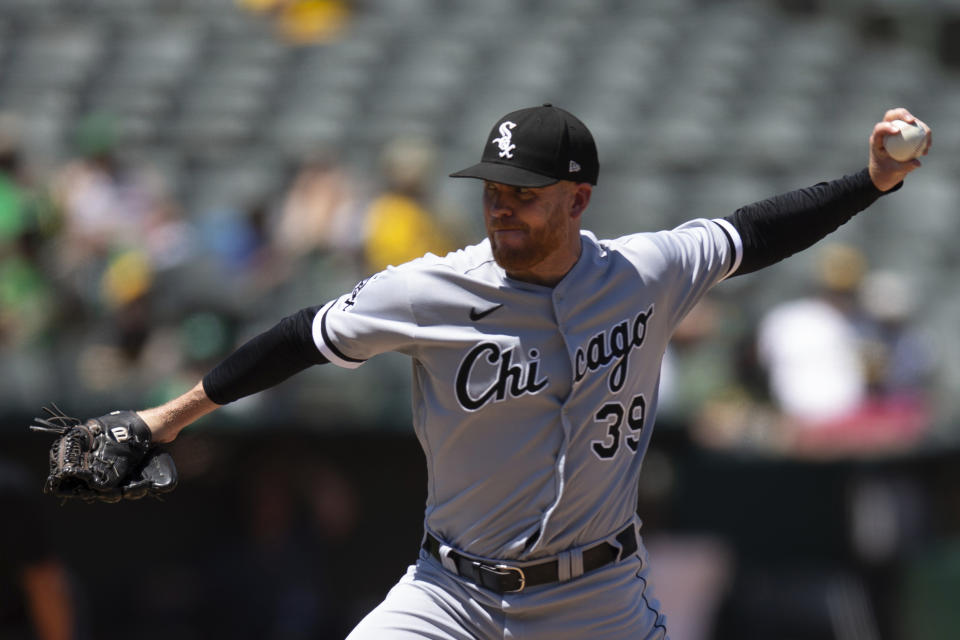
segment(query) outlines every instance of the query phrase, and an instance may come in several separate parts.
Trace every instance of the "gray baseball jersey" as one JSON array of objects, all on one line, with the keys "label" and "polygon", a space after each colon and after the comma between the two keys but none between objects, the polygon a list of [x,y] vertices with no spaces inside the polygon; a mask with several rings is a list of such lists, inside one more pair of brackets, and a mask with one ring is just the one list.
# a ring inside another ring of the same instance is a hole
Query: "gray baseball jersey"
[{"label": "gray baseball jersey", "polygon": [[672,230],[599,241],[591,232],[581,232],[582,255],[570,272],[553,288],[513,280],[494,262],[488,240],[441,257],[430,255],[378,273],[320,310],[313,323],[314,340],[321,351],[334,364],[353,369],[380,352],[397,351],[411,356],[413,363],[413,424],[428,461],[428,488],[425,525],[432,533],[457,548],[484,557],[522,561],[548,556],[610,536],[635,516],[640,465],[651,436],[662,356],[675,326],[709,288],[736,270],[741,255],[739,233],[725,220],[694,220]]}]

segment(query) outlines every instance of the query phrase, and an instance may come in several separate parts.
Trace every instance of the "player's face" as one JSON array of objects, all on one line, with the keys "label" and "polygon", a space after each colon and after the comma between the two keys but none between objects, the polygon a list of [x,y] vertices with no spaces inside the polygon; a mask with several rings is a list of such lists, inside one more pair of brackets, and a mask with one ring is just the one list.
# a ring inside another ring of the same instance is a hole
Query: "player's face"
[{"label": "player's face", "polygon": [[579,219],[589,200],[591,190],[589,185],[562,181],[546,187],[534,188],[512,186],[486,181],[484,185],[483,202],[485,222],[494,257],[499,265],[512,277],[529,281],[552,284],[560,280],[578,259],[580,252]]}]

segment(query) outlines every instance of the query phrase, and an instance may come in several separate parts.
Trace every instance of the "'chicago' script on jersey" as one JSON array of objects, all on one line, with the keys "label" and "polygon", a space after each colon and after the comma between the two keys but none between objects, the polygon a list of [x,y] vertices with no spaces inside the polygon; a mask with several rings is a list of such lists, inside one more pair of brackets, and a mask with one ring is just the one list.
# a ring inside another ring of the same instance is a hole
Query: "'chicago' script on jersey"
[{"label": "'chicago' script on jersey", "polygon": [[645,339],[647,323],[655,311],[652,303],[645,312],[638,313],[632,321],[625,320],[609,329],[592,336],[585,349],[581,346],[576,350],[574,365],[576,382],[580,382],[587,373],[604,367],[616,359],[618,363],[611,369],[608,379],[609,390],[614,393],[620,390],[625,383],[628,367],[628,356],[632,350],[641,347]]},{"label": "'chicago' script on jersey", "polygon": [[[513,363],[514,350],[510,348],[504,349],[495,342],[482,342],[474,347],[466,354],[458,367],[455,383],[456,396],[460,406],[469,411],[476,411],[490,402],[500,402],[509,397],[516,398],[528,394],[536,394],[549,384],[549,378],[538,378],[539,352],[535,349],[530,350],[528,362],[524,365]],[[586,345],[577,348],[574,358],[574,380],[578,382],[588,373],[602,368],[616,361],[608,377],[608,386],[611,392],[618,392],[624,385],[627,377],[629,355],[633,349],[641,348],[645,340],[647,323],[655,310],[652,304],[646,311],[638,313],[632,320],[627,319],[608,329],[593,336]],[[477,367],[484,361],[496,367],[496,376],[480,393],[471,393],[471,377]]]},{"label": "'chicago' script on jersey", "polygon": [[[508,396],[515,398],[527,394],[534,394],[545,388],[549,382],[548,378],[538,379],[539,353],[535,348],[529,352],[530,359],[525,368],[513,362],[513,349],[504,350],[495,342],[484,342],[470,350],[459,365],[456,378],[456,394],[459,404],[468,411],[476,411],[489,402],[500,402]],[[471,395],[469,387],[471,372],[484,354],[486,361],[492,365],[499,365],[497,378],[481,393],[475,397]]]}]

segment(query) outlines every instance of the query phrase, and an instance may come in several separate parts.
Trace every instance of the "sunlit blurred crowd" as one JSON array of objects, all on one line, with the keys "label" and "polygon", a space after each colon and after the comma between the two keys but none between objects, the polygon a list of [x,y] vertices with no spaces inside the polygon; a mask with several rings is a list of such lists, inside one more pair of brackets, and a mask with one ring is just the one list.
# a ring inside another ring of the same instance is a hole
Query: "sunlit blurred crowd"
[{"label": "sunlit blurred crowd", "polygon": [[[9,363],[19,359],[56,362],[57,370],[78,393],[106,393],[135,404],[163,398],[175,386],[201,374],[230,348],[267,322],[347,290],[364,275],[429,252],[445,253],[464,240],[435,213],[436,204],[427,185],[434,169],[430,145],[398,139],[384,149],[380,175],[363,183],[328,153],[316,153],[294,168],[281,194],[267,194],[240,211],[228,207],[187,215],[158,168],[125,159],[117,143],[116,123],[102,114],[84,119],[74,136],[75,157],[41,176],[18,144],[17,115],[4,114],[0,136],[0,352]],[[31,402],[12,385],[11,401]]]},{"label": "sunlit blurred crowd", "polygon": [[[81,401],[117,400],[137,406],[160,401],[191,383],[239,342],[299,308],[334,297],[368,274],[430,252],[441,254],[478,238],[450,221],[465,219],[437,198],[435,152],[424,140],[398,139],[384,146],[376,176],[361,176],[330,152],[316,152],[292,168],[284,188],[237,209],[228,207],[187,214],[159,168],[123,159],[115,122],[101,113],[84,119],[73,135],[74,157],[40,175],[18,143],[18,116],[5,113],[0,120],[0,351],[7,363],[9,402],[33,408],[38,390],[72,393]],[[806,454],[894,451],[919,441],[935,417],[928,391],[936,375],[936,355],[928,339],[913,329],[914,302],[909,284],[899,274],[871,269],[857,248],[826,242],[815,248],[819,272],[811,274],[809,295],[774,306],[756,318],[745,317],[722,288],[701,304],[678,330],[663,368],[662,401],[664,419],[688,427],[703,445]]]}]

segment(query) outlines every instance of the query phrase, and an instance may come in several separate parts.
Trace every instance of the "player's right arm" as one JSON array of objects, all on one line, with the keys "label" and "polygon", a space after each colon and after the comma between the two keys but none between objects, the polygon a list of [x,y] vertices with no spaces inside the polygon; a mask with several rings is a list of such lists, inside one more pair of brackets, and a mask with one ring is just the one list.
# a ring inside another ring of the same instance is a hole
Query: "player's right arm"
[{"label": "player's right arm", "polygon": [[412,343],[416,327],[406,295],[405,279],[402,268],[389,269],[359,283],[352,292],[321,306],[308,307],[284,318],[271,328],[246,342],[205,375],[190,391],[158,407],[138,412],[150,428],[155,442],[170,442],[184,428],[199,418],[228,403],[272,387],[310,366],[331,362],[345,368],[354,368],[378,353],[403,349]]},{"label": "player's right arm", "polygon": [[155,442],[168,442],[173,440],[181,430],[201,417],[228,403],[271,387],[312,365],[329,362],[318,349],[312,338],[312,324],[319,307],[308,307],[283,319],[271,328],[246,342],[209,372],[191,390],[160,406],[137,412],[150,428]]},{"label": "player's right arm", "polygon": [[172,400],[160,406],[137,412],[151,430],[152,440],[158,443],[163,443],[173,441],[181,430],[201,417],[222,406],[209,399],[200,381],[191,390]]}]

